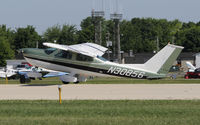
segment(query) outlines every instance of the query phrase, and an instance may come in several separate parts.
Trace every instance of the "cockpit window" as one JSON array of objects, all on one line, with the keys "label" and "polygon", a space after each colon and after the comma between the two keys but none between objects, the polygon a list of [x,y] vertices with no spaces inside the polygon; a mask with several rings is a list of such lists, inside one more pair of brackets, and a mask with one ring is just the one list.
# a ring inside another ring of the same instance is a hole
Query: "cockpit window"
[{"label": "cockpit window", "polygon": [[103,61],[108,61],[108,60],[100,56],[97,56],[97,58]]},{"label": "cockpit window", "polygon": [[49,55],[55,51],[56,51],[56,48],[48,48],[44,50],[45,53]]},{"label": "cockpit window", "polygon": [[86,61],[90,62],[93,61],[93,58],[85,55],[79,54],[78,53],[76,59],[79,61]]},{"label": "cockpit window", "polygon": [[72,58],[72,53],[71,53],[67,51],[62,50],[55,55],[57,57],[63,58],[70,59]]}]

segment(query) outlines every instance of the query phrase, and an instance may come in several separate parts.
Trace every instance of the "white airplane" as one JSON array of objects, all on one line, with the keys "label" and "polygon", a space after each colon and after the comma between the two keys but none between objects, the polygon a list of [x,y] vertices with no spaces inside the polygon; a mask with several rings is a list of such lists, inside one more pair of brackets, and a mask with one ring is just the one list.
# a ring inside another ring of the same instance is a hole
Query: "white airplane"
[{"label": "white airplane", "polygon": [[35,66],[53,70],[70,73],[67,75],[63,75],[59,78],[65,83],[74,82],[82,82],[86,81],[88,76],[109,76],[107,77],[114,76],[125,77],[143,79],[156,79],[166,77],[169,70],[172,65],[184,47],[168,44],[160,51],[144,64],[120,64],[108,61],[101,56],[106,52],[107,48],[93,43],[86,43],[67,46],[68,45],[62,45],[51,43],[43,43],[43,45],[53,48],[44,49],[28,48],[21,49],[26,60],[31,64]]},{"label": "white airplane", "polygon": [[[12,77],[12,78],[16,78],[12,76],[18,75],[20,76],[20,83],[26,83],[31,82],[31,79],[35,79],[37,78],[42,79],[42,76],[43,78],[54,77],[59,77],[63,75],[67,75],[69,73],[60,72],[46,69],[42,68],[30,67],[27,66],[27,67],[23,65],[18,65],[17,68],[14,69],[13,66],[9,65],[7,65],[6,68],[4,68],[0,69],[0,78],[4,78],[5,80],[6,76],[9,80]],[[43,77],[42,75],[42,74],[46,74]]]},{"label": "white airplane", "polygon": [[188,68],[189,73],[190,72],[194,72],[196,69],[197,68],[193,65],[192,64],[192,63],[187,61],[186,64]]},{"label": "white airplane", "polygon": [[17,72],[20,76],[20,83],[27,83],[31,82],[31,78],[32,79],[34,80],[37,79],[37,78],[41,80],[43,78],[55,77],[59,77],[63,75],[67,75],[69,73],[55,71],[46,69],[39,67],[35,67],[34,66],[24,69],[20,69],[16,70],[19,72]]},{"label": "white airplane", "polygon": [[12,68],[14,67],[8,66],[7,67],[0,70],[0,78],[9,78],[17,74],[17,71]]}]

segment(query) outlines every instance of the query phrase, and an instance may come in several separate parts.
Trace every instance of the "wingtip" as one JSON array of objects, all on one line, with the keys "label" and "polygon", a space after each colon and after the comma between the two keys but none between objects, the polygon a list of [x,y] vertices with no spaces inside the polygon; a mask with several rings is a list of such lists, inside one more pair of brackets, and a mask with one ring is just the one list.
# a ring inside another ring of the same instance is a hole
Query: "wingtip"
[{"label": "wingtip", "polygon": [[43,43],[44,46],[48,45],[47,44],[47,42]]},{"label": "wingtip", "polygon": [[184,49],[184,47],[182,46],[180,46],[172,44],[168,44],[168,46],[169,46],[177,48]]},{"label": "wingtip", "polygon": [[55,45],[54,43],[46,42],[43,43],[44,46]]}]

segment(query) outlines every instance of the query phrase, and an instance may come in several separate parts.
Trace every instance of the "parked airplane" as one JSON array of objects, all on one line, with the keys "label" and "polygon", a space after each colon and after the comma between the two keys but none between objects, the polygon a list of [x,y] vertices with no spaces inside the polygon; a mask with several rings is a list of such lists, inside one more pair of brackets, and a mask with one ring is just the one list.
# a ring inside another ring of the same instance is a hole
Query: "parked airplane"
[{"label": "parked airplane", "polygon": [[195,68],[197,67],[193,66],[191,62],[186,62],[187,68],[188,66],[188,71],[185,75],[185,77],[184,75],[185,79],[196,78],[200,78],[200,68]]},{"label": "parked airplane", "polygon": [[18,78],[20,79],[20,83],[26,83],[31,82],[31,79],[35,79],[37,78],[39,79],[51,77],[59,77],[63,75],[67,75],[69,73],[55,71],[42,68],[39,68],[28,65],[19,65],[15,68],[14,69],[12,65],[8,65],[4,68],[1,68],[0,71],[0,78],[4,78],[4,80],[7,76],[8,79],[14,79]]},{"label": "parked airplane", "polygon": [[190,72],[194,72],[196,68],[193,64],[192,66],[192,63],[187,61],[186,64],[188,68],[189,73]]},{"label": "parked airplane", "polygon": [[86,43],[67,46],[68,45],[62,45],[51,43],[43,43],[43,45],[53,48],[42,49],[30,48],[26,48],[22,49],[25,59],[31,64],[35,66],[42,67],[48,69],[65,72],[67,72],[70,74],[61,76],[60,78],[64,83],[75,82],[81,82],[86,81],[88,76],[115,76],[135,78],[142,79],[154,79],[166,77],[167,74],[170,68],[184,47],[168,44],[160,51],[144,64],[120,64],[108,61],[101,56],[106,52],[107,48],[101,46],[93,43]]},{"label": "parked airplane", "polygon": [[14,67],[8,66],[7,67],[0,70],[0,78],[9,78],[17,74],[17,71],[12,68]]},{"label": "parked airplane", "polygon": [[18,74],[20,75],[20,83],[27,83],[31,82],[31,79],[35,80],[37,78],[41,80],[42,80],[42,78],[57,77],[62,77],[60,76],[65,75],[69,74],[65,72],[60,72],[46,69],[38,67],[35,67],[33,66],[31,67],[26,70],[18,70]]}]

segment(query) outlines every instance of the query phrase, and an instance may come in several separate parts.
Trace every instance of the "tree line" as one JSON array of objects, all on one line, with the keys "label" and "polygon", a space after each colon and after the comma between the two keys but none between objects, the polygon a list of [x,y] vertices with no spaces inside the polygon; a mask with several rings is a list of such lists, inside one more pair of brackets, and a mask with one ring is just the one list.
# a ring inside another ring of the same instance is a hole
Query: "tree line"
[{"label": "tree line", "polygon": [[[157,50],[157,43],[159,40],[159,48],[164,47],[168,42],[178,45],[184,46],[184,52],[200,52],[200,22],[196,23],[192,22],[185,23],[178,20],[169,21],[165,19],[143,18],[134,18],[130,20],[122,20],[120,23],[121,50],[127,52],[131,50],[135,53],[144,52],[152,52]],[[49,28],[41,35],[38,34],[34,26],[20,27],[13,30],[5,26],[7,25],[0,25],[0,66],[4,66],[6,64],[5,59],[13,59],[15,54],[19,49],[24,48],[35,48],[37,43],[38,43],[39,48],[45,48],[42,45],[43,42],[54,42],[55,40],[60,44],[64,44],[68,45],[89,42],[94,42],[94,29],[93,20],[90,16],[81,21],[80,25],[81,29],[77,29],[75,25],[66,25],[68,24],[60,25],[55,25]],[[106,46],[106,41],[108,40],[113,41],[114,37],[114,24],[112,20],[101,19],[102,21],[102,36],[103,46]]]}]

